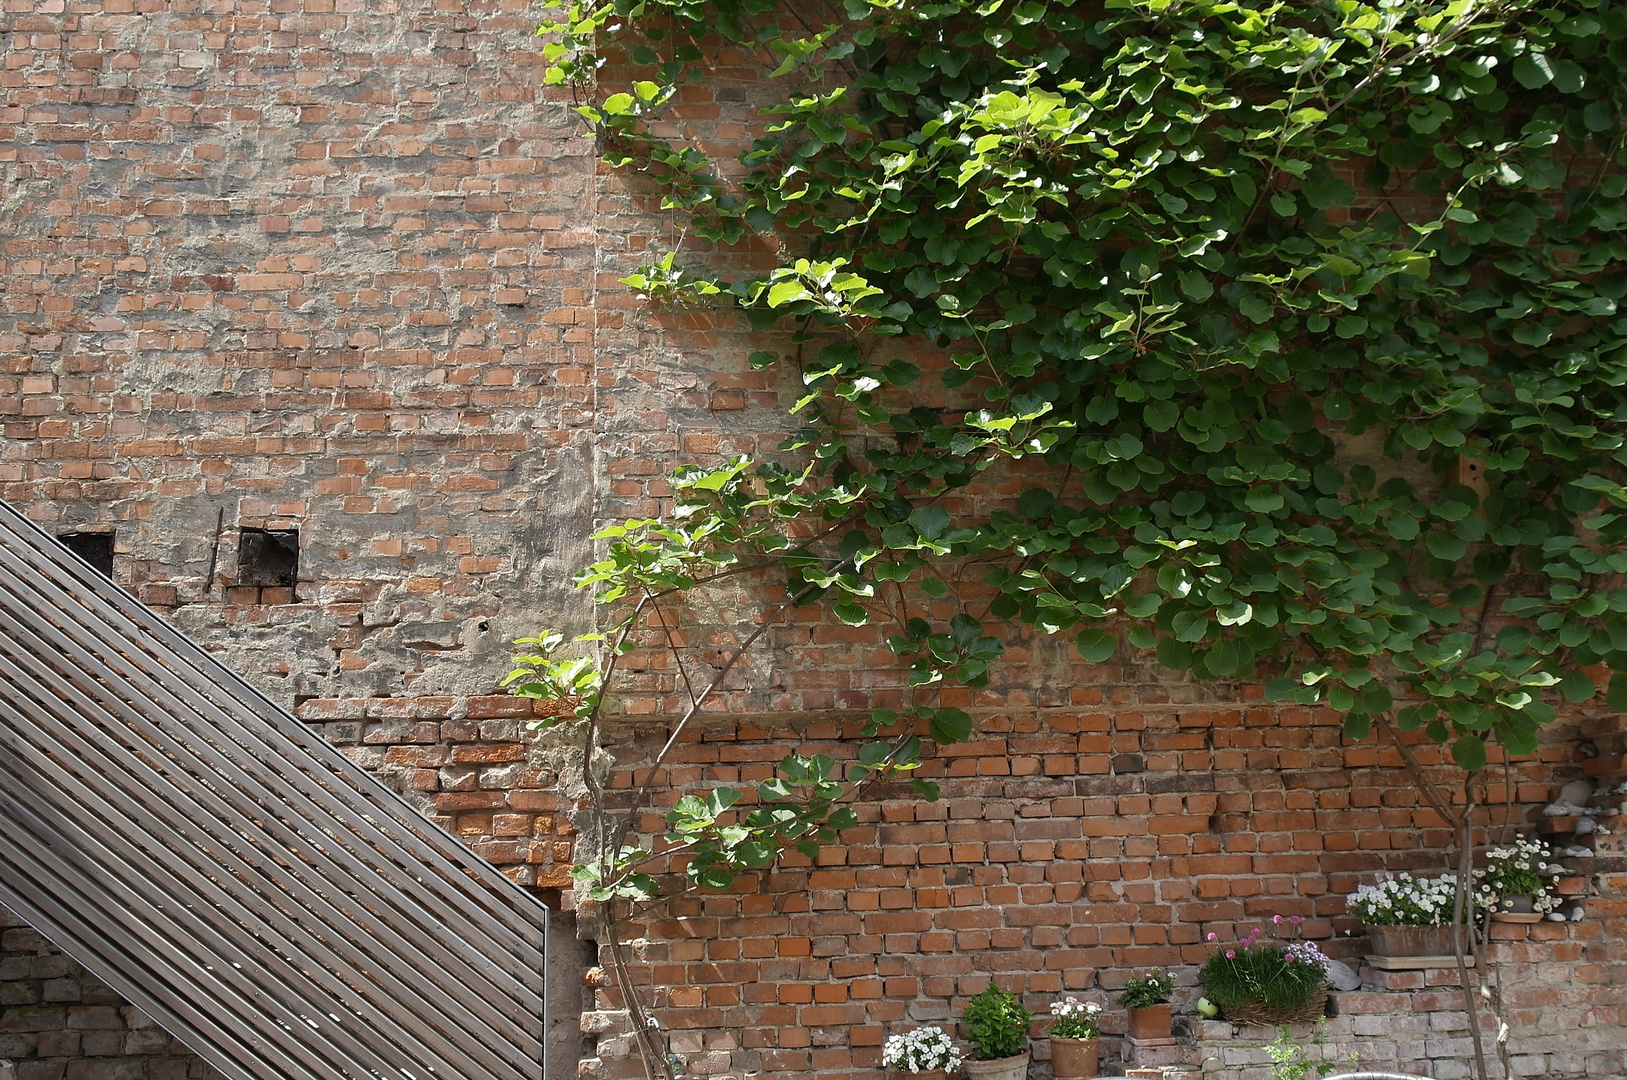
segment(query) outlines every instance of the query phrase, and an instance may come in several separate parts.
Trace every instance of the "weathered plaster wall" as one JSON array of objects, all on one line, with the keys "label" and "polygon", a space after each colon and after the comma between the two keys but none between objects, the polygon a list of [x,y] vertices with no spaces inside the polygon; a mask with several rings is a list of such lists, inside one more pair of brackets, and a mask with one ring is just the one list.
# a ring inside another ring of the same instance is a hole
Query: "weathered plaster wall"
[{"label": "weathered plaster wall", "polygon": [[[282,699],[457,694],[482,686],[508,637],[574,611],[564,580],[581,561],[592,502],[592,154],[566,104],[540,86],[527,3],[504,2],[52,2],[8,7],[4,77],[0,348],[0,493],[54,529],[116,530],[119,579]],[[238,527],[299,527],[303,547],[296,602],[262,605],[235,591]]]},{"label": "weathered plaster wall", "polygon": [[[594,496],[593,151],[562,96],[541,86],[529,4],[516,0],[87,1],[9,4],[0,18],[0,221],[0,495],[52,530],[113,532],[116,579],[289,707],[315,699],[310,718],[525,883],[563,884],[547,755],[523,738],[511,704],[486,702],[513,636],[588,618],[567,579],[586,560]],[[239,528],[299,528],[300,579],[293,596],[237,588]]]}]

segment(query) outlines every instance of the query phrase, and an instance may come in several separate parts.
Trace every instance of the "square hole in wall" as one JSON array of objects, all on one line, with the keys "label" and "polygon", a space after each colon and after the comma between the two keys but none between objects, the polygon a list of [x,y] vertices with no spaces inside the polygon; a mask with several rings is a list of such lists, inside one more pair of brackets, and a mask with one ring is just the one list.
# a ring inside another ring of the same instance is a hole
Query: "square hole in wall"
[{"label": "square hole in wall", "polygon": [[240,532],[238,548],[237,585],[240,589],[259,589],[259,595],[251,602],[268,603],[287,603],[293,601],[293,590],[299,579],[298,563],[300,544],[298,529],[277,530],[244,528]]},{"label": "square hole in wall", "polygon": [[71,550],[105,577],[112,578],[114,561],[114,533],[103,533],[78,532],[61,535],[59,539]]}]

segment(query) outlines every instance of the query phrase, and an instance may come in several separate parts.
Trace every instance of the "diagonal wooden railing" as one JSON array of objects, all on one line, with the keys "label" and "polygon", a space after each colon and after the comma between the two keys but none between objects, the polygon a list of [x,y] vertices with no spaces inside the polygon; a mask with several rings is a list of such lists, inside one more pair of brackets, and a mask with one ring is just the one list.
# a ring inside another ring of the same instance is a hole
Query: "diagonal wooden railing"
[{"label": "diagonal wooden railing", "polygon": [[334,1080],[341,1077],[428,1080],[514,1080],[543,1077],[545,908],[290,715],[191,643],[6,504],[0,501],[0,900],[231,1080]]}]

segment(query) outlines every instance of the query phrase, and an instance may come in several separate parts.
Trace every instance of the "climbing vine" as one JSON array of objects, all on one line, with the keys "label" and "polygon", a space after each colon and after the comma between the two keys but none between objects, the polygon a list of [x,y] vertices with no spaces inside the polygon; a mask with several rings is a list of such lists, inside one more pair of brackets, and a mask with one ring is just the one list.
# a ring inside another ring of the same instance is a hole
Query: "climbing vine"
[{"label": "climbing vine", "polygon": [[[683,225],[683,242],[625,280],[657,302],[731,307],[785,346],[751,355],[754,366],[791,368],[803,388],[783,458],[681,470],[672,520],[630,522],[606,535],[608,557],[583,577],[617,613],[604,662],[561,659],[553,639],[514,674],[521,693],[575,699],[590,726],[615,658],[678,593],[753,569],[783,571],[789,605],[822,601],[846,624],[882,623],[912,687],[984,683],[1003,647],[991,621],[1069,636],[1087,662],[1140,653],[1201,679],[1266,680],[1270,697],[1334,709],[1353,740],[1377,726],[1425,734],[1471,775],[1486,766],[1488,745],[1530,755],[1559,701],[1627,703],[1627,297],[1627,7],[1605,0],[1565,2],[1050,0],[608,0],[575,4],[544,27],[550,81],[571,86],[611,165],[643,173]],[[796,754],[735,813],[735,790],[684,798],[668,819],[694,884],[713,887],[842,829],[853,786],[910,776],[928,743],[968,738],[971,718],[921,698],[874,716],[852,773]],[[716,163],[687,131],[681,91],[709,81],[719,42],[760,61],[776,90],[739,162]],[[658,889],[624,825],[580,876],[600,899],[649,900]],[[782,253],[768,273],[732,276],[716,251],[755,237]],[[899,598],[952,599],[948,618]],[[1030,485],[1006,502],[989,494],[1013,476]]]}]

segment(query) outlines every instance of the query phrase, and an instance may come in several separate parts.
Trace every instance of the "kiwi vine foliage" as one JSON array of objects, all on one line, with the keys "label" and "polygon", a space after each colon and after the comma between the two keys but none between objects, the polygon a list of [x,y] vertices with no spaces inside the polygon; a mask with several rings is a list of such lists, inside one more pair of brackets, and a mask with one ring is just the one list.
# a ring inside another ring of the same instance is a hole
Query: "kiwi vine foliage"
[{"label": "kiwi vine foliage", "polygon": [[[729,307],[785,344],[751,363],[793,367],[804,388],[781,459],[679,469],[676,516],[613,529],[606,559],[583,576],[617,612],[622,638],[656,599],[750,567],[783,566],[793,602],[823,602],[848,624],[886,620],[910,686],[986,682],[1004,620],[1071,637],[1088,662],[1140,650],[1203,679],[1266,680],[1271,697],[1336,709],[1353,739],[1379,718],[1443,744],[1470,773],[1486,765],[1488,742],[1529,755],[1561,698],[1627,707],[1627,290],[1627,6],[1602,0],[1557,3],[967,0],[608,0],[575,4],[542,25],[551,81],[572,86],[612,165],[648,173],[692,243],[724,247],[765,235],[785,254],[775,270],[741,278],[718,275],[718,255],[680,244],[625,281],[652,301]],[[716,886],[794,843],[815,844],[843,822],[840,769],[793,754],[726,838],[718,833],[737,792],[680,802],[671,839],[704,844],[690,874]],[[682,87],[704,81],[720,40],[759,60],[780,91],[738,164],[721,169],[670,120]],[[876,713],[850,783],[908,774],[929,741],[966,739],[968,715],[924,706]],[[944,621],[892,597],[943,597],[969,564],[992,590]],[[1014,473],[1037,485],[992,513],[956,490]],[[551,695],[546,650],[515,673],[523,692]],[[1461,461],[1483,462],[1488,494],[1454,480]],[[593,871],[604,890],[647,853]],[[1383,448],[1377,463],[1353,463],[1355,440]]]}]

